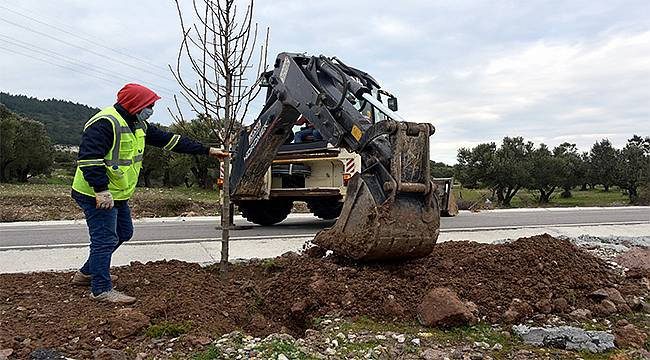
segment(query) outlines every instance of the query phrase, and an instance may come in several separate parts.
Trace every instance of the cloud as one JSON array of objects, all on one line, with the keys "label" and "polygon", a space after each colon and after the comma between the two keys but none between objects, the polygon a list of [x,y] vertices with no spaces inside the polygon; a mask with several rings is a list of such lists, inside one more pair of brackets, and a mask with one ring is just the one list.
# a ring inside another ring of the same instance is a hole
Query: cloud
[{"label": "cloud", "polygon": [[[270,63],[278,52],[287,51],[337,56],[350,65],[368,71],[388,90],[400,98],[400,112],[407,120],[433,123],[438,130],[431,140],[432,159],[455,163],[456,148],[491,141],[499,143],[504,136],[520,136],[552,146],[564,141],[576,142],[583,152],[603,136],[620,146],[634,133],[650,136],[650,21],[646,0],[630,0],[623,6],[614,2],[579,0],[568,2],[523,2],[480,0],[473,1],[449,0],[430,2],[407,0],[398,3],[386,0],[334,0],[326,2],[276,0],[256,2],[256,19],[262,28],[271,26]],[[0,34],[51,51],[57,51],[109,74],[105,75],[25,50],[32,58],[17,54],[18,48],[0,40],[0,58],[0,90],[47,98],[64,98],[100,107],[111,104],[118,88],[128,80],[150,85],[164,96],[160,108],[172,106],[171,95],[179,89],[166,67],[175,63],[181,36],[174,3],[154,0],[98,2],[64,0],[54,3],[26,0],[19,3],[0,0],[1,5],[70,31],[74,36],[7,11],[0,12],[0,18],[24,24],[29,30],[0,21]],[[31,31],[39,31],[79,46],[73,47]],[[171,120],[159,110],[153,120],[165,123]],[[43,61],[69,65],[63,68]],[[261,99],[251,114],[261,109]],[[122,51],[125,56],[105,48]]]},{"label": "cloud", "polygon": [[[399,84],[411,87],[406,93],[402,92],[402,107],[412,121],[432,121],[441,128],[452,129],[459,147],[464,139],[484,139],[498,142],[504,136],[519,135],[552,145],[575,138],[585,150],[602,135],[609,135],[617,146],[621,146],[633,133],[650,134],[648,118],[650,114],[650,44],[650,31],[639,32],[605,32],[589,40],[577,41],[537,41],[499,52],[489,52],[474,58],[474,62],[447,74],[423,75],[419,79],[430,78],[434,80],[425,82],[406,81]],[[446,150],[453,141],[441,130],[438,135]],[[432,155],[443,150],[432,140]],[[444,159],[448,161],[456,156],[447,153]],[[419,77],[412,74],[406,79]]]}]

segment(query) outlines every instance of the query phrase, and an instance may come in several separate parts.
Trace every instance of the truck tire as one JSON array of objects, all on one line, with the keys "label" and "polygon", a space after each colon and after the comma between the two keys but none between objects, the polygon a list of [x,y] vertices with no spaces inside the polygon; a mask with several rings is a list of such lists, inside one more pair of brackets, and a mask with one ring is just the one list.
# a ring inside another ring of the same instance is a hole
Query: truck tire
[{"label": "truck tire", "polygon": [[308,200],[307,203],[309,209],[315,216],[324,220],[329,220],[337,218],[340,214],[343,206],[343,202],[338,198],[324,198],[322,199],[318,199]]},{"label": "truck tire", "polygon": [[258,200],[242,201],[237,203],[239,210],[244,218],[253,223],[264,226],[268,226],[276,224],[286,219],[293,206],[293,201],[284,199],[274,199],[270,200]]}]

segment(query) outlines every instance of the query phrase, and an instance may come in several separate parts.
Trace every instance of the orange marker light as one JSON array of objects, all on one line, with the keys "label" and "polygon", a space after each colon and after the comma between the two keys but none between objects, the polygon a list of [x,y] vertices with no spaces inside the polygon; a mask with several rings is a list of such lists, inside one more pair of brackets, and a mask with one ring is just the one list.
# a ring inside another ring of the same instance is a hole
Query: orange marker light
[{"label": "orange marker light", "polygon": [[349,181],[351,177],[351,174],[349,174],[345,173],[347,174],[343,174],[343,180],[344,186],[347,186]]}]

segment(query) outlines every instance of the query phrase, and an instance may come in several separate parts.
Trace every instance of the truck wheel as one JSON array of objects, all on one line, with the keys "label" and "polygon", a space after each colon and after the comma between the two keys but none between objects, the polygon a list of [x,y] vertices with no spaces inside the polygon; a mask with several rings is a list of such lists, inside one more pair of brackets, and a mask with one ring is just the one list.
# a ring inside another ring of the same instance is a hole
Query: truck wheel
[{"label": "truck wheel", "polygon": [[320,199],[308,200],[307,203],[308,207],[313,214],[318,217],[324,220],[328,220],[337,218],[340,214],[343,206],[343,202],[338,198],[330,199],[326,198],[324,199]]},{"label": "truck wheel", "polygon": [[293,201],[284,199],[274,199],[272,200],[262,200],[242,201],[237,203],[239,209],[243,217],[253,223],[264,226],[269,226],[283,221],[288,215],[290,213],[293,206]]}]

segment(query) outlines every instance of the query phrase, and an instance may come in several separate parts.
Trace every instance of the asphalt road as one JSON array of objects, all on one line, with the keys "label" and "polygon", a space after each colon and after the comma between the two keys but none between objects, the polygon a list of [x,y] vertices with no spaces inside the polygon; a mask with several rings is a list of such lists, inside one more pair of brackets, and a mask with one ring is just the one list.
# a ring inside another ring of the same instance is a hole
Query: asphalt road
[{"label": "asphalt road", "polygon": [[[513,229],[540,226],[650,223],[650,207],[629,207],[627,208],[592,208],[512,210],[485,211],[477,213],[461,212],[457,217],[441,219],[441,232],[495,229]],[[42,246],[72,244],[83,244],[88,242],[87,226],[83,223],[71,224],[57,224],[52,222],[35,224],[0,224],[0,249],[18,246]],[[215,230],[216,220],[192,220],[186,221],[173,220],[161,222],[136,221],[133,241],[144,242],[189,242],[215,240],[220,239],[220,233]],[[311,236],[321,229],[332,225],[334,221],[324,221],[307,214],[295,214],[280,224],[268,227],[254,225],[246,229],[233,231],[231,236],[236,240],[287,238]],[[253,225],[239,218],[234,222],[238,225]]]}]

